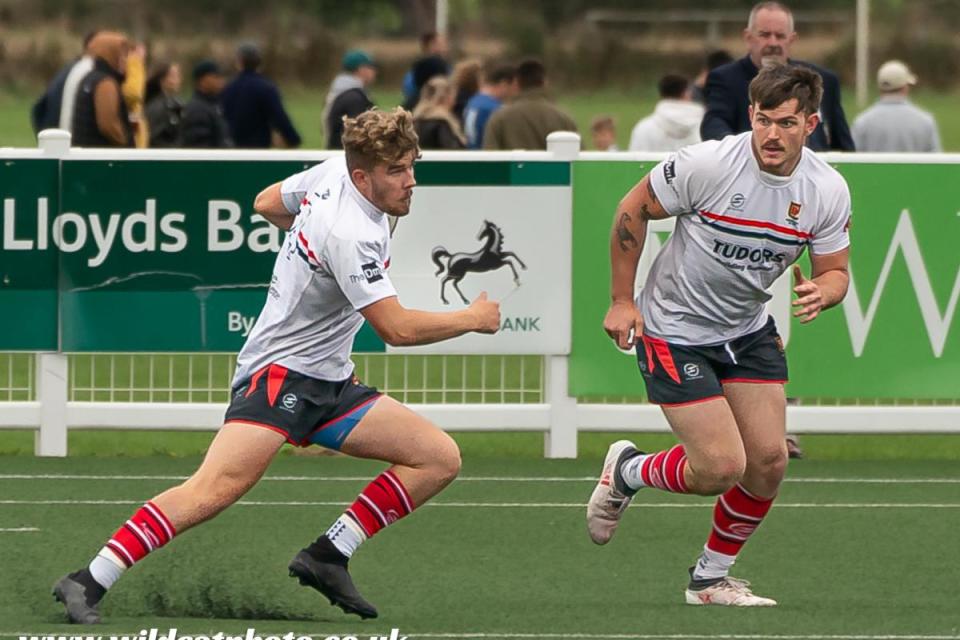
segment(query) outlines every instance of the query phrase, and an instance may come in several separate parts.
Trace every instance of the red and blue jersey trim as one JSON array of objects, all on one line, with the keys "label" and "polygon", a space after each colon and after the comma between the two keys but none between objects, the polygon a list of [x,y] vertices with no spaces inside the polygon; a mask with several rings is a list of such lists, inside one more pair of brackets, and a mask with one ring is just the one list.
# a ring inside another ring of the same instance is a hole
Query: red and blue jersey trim
[{"label": "red and blue jersey trim", "polygon": [[755,220],[714,213],[706,210],[701,210],[697,212],[704,223],[715,229],[737,236],[768,240],[787,246],[802,246],[807,244],[813,239],[813,235],[807,232],[761,220]]}]

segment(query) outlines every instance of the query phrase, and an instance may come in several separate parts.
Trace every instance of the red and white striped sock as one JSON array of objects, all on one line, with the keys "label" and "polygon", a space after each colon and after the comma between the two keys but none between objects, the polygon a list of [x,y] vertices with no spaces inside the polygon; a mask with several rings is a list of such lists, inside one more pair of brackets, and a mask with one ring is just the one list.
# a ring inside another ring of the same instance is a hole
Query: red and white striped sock
[{"label": "red and white striped sock", "polygon": [[637,456],[626,461],[620,471],[625,484],[632,489],[637,490],[643,487],[651,487],[674,493],[689,493],[683,474],[687,465],[687,458],[683,445],[678,444],[667,450],[656,453]]},{"label": "red and white striped sock", "polygon": [[350,558],[359,545],[382,529],[412,512],[415,506],[404,486],[392,471],[387,470],[372,481],[359,495],[355,501],[334,523],[325,534],[338,550],[346,556]]},{"label": "red and white striped sock", "polygon": [[767,499],[761,498],[751,493],[739,483],[718,498],[713,513],[713,528],[704,549],[704,553],[698,561],[694,571],[694,579],[708,579],[726,576],[742,547],[760,524],[772,506],[774,498]]},{"label": "red and white striped sock", "polygon": [[153,502],[147,502],[113,534],[111,538],[91,562],[89,569],[95,580],[108,590],[124,571],[153,551],[167,544],[176,534],[173,524]]}]

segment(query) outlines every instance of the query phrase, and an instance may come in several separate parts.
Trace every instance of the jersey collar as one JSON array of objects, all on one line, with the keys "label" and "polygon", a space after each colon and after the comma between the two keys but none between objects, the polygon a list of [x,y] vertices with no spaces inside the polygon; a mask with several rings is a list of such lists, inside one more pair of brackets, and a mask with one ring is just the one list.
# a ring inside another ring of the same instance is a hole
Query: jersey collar
[{"label": "jersey collar", "polygon": [[379,220],[385,213],[368,200],[357,188],[350,177],[348,172],[345,178],[345,182],[349,193],[364,212],[375,219]]}]

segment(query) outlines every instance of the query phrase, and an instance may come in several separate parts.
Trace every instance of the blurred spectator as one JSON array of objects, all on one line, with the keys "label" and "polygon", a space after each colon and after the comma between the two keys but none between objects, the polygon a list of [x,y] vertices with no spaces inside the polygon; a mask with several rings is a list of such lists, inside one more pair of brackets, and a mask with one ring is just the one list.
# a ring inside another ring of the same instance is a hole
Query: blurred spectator
[{"label": "blurred spectator", "polygon": [[546,150],[546,135],[555,131],[566,131],[577,132],[577,126],[571,117],[556,107],[548,97],[546,91],[547,80],[545,67],[538,60],[528,59],[519,64],[517,70],[517,79],[520,92],[513,102],[494,113],[488,122],[484,136],[484,149],[511,150],[515,149]]},{"label": "blurred spectator", "polygon": [[453,67],[452,80],[455,91],[455,100],[453,108],[453,112],[458,121],[462,123],[465,108],[468,101],[479,91],[481,68],[481,62],[476,59],[469,59],[460,62]]},{"label": "blurred spectator", "polygon": [[239,73],[222,92],[221,100],[224,116],[229,125],[231,136],[236,146],[242,148],[271,148],[272,132],[276,130],[286,147],[298,147],[302,141],[284,108],[279,90],[274,83],[258,72],[262,61],[259,49],[254,44],[244,43],[237,49],[236,63]]},{"label": "blurred spectator", "polygon": [[335,77],[326,98],[324,122],[327,134],[327,149],[342,149],[341,137],[343,130],[343,117],[355,117],[375,106],[366,92],[366,87],[373,83],[377,75],[377,68],[372,57],[362,50],[350,50],[342,58],[342,72]]},{"label": "blurred spectator", "polygon": [[181,126],[183,111],[183,104],[179,97],[182,86],[182,74],[179,65],[174,63],[164,63],[157,66],[147,81],[145,94],[146,106],[145,110],[150,132],[150,147],[161,148],[179,147],[181,143]]},{"label": "blurred spectator", "polygon": [[878,70],[877,79],[881,95],[877,102],[862,113],[854,120],[852,130],[857,150],[867,152],[942,152],[937,124],[932,115],[914,106],[908,98],[912,86],[916,84],[917,78],[902,61],[892,60],[883,64]]},{"label": "blurred spectator", "polygon": [[505,101],[515,96],[518,91],[516,76],[516,68],[512,65],[488,62],[481,74],[481,85],[478,93],[468,101],[464,110],[463,120],[468,149],[483,149],[484,130],[491,115],[502,106]]},{"label": "blurred spectator", "polygon": [[128,147],[133,145],[133,131],[126,106],[121,94],[121,85],[123,81],[127,55],[131,45],[123,34],[114,32],[101,32],[90,42],[90,52],[94,59],[94,67],[81,81],[76,92],[72,123],[73,145],[84,147]]},{"label": "blurred spectator", "polygon": [[197,64],[193,70],[194,94],[183,110],[182,129],[182,143],[185,148],[229,148],[234,146],[230,134],[228,124],[224,117],[219,98],[224,89],[225,81],[222,70],[215,62],[207,60]]},{"label": "blurred spectator", "polygon": [[149,127],[144,111],[146,76],[145,68],[146,54],[146,48],[141,42],[133,46],[126,59],[125,77],[121,87],[121,92],[125,101],[134,134],[134,146],[138,148],[147,148],[149,141]]},{"label": "blurred spectator", "polygon": [[602,115],[594,118],[590,127],[592,138],[594,148],[599,151],[619,151],[616,141],[616,129],[614,119],[610,116]]},{"label": "blurred spectator", "polygon": [[691,91],[691,99],[702,105],[706,103],[705,88],[707,77],[710,72],[718,67],[734,61],[733,57],[725,50],[716,50],[711,52],[706,56],[705,65],[692,84]]},{"label": "blurred spectator", "polygon": [[448,76],[450,72],[450,66],[446,59],[448,52],[448,44],[445,35],[432,32],[422,35],[420,40],[422,56],[415,61],[410,71],[413,82],[413,93],[405,102],[403,106],[411,112],[418,102],[421,89],[430,79],[438,75]]},{"label": "blurred spectator", "polygon": [[692,100],[689,80],[683,76],[670,74],[663,76],[658,83],[659,100],[655,107],[653,114],[639,121],[632,130],[629,146],[630,151],[675,151],[686,145],[700,142],[699,128],[704,112],[704,107]]},{"label": "blurred spectator", "polygon": [[79,83],[94,67],[94,59],[90,52],[90,44],[99,31],[92,31],[83,39],[83,54],[62,67],[48,86],[45,92],[34,104],[31,110],[31,121],[35,134],[47,128],[61,128],[69,131],[72,127],[74,97]]},{"label": "blurred spectator", "polygon": [[434,77],[422,87],[420,99],[413,113],[415,126],[419,139],[420,149],[465,149],[466,141],[459,123],[452,110],[455,103],[456,93],[454,85],[445,77]]},{"label": "blurred spectator", "polygon": [[762,2],[752,7],[747,26],[743,34],[749,52],[744,58],[719,67],[709,73],[705,89],[707,108],[700,130],[703,139],[720,139],[728,135],[750,130],[748,86],[764,63],[786,63],[804,65],[818,72],[823,80],[823,95],[820,112],[821,122],[807,141],[807,145],[814,150],[830,149],[852,151],[854,146],[841,103],[839,81],[836,75],[828,70],[808,62],[789,59],[789,49],[797,36],[794,30],[793,17],[789,8],[778,2]]}]

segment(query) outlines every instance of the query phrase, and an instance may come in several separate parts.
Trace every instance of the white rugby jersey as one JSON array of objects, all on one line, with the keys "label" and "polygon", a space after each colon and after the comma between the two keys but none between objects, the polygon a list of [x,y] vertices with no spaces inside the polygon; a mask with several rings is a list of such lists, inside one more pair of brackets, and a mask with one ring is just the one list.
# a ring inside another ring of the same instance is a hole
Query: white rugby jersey
[{"label": "white rugby jersey", "polygon": [[355,368],[350,356],[353,340],[364,321],[358,310],[396,293],[386,271],[389,265],[389,229],[387,216],[360,194],[351,181],[343,158],[330,160],[286,179],[281,188],[284,205],[290,212],[298,214],[277,257],[266,302],[238,358],[233,385],[240,384],[265,365],[275,363],[302,374],[324,380],[336,381],[348,378]]},{"label": "white rugby jersey", "polygon": [[645,322],[646,334],[683,345],[717,345],[763,328],[767,318],[764,305],[771,297],[767,290],[808,246],[813,254],[823,255],[843,250],[849,245],[850,196],[846,182],[835,170],[805,147],[792,176],[781,177],[762,172],[751,148],[751,132],[685,147],[660,163],[649,173],[652,186],[665,212],[677,217],[675,230],[656,257],[637,301]]}]

